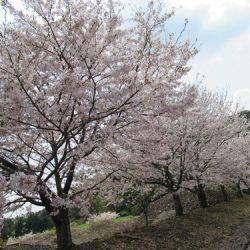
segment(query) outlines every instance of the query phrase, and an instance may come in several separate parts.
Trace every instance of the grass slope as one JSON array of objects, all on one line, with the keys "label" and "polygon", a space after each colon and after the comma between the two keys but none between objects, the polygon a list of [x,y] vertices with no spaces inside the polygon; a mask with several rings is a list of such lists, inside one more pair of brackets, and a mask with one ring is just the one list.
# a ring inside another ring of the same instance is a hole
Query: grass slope
[{"label": "grass slope", "polygon": [[194,209],[191,213],[180,218],[171,218],[157,225],[146,228],[137,229],[136,231],[125,234],[116,235],[109,239],[108,240],[92,242],[78,247],[77,249],[132,249],[136,250],[157,249],[157,250],[164,249],[209,249],[213,250],[218,249],[228,249],[243,250],[250,249],[250,198],[249,196],[242,199],[236,199],[227,203],[220,203],[206,209]]},{"label": "grass slope", "polygon": [[[138,217],[132,216],[127,216],[125,217],[118,217],[106,222],[96,221],[89,223],[83,223],[80,221],[71,223],[71,228],[73,240],[76,245],[79,245],[86,242],[91,242],[95,240],[102,239],[106,239],[112,237],[114,234],[122,232],[126,230],[133,230],[138,223]],[[28,234],[23,236],[16,239],[15,238],[8,242],[8,246],[4,249],[34,249],[38,250],[43,249],[55,249],[56,245],[56,241],[55,228],[38,234]]]},{"label": "grass slope", "polygon": [[[146,228],[138,218],[130,217],[119,218],[104,223],[96,222],[92,224],[80,224],[76,223],[72,224],[72,231],[74,242],[78,245],[75,250],[94,250],[120,250],[124,249],[131,250],[145,250],[178,249],[182,250],[209,249],[214,250],[218,249],[250,250],[250,195],[242,199],[235,199],[227,203],[220,203],[205,209],[195,209],[190,213],[180,218],[174,217],[160,222],[159,224]],[[55,235],[53,230],[39,235],[34,235],[32,239],[27,239],[20,242],[23,245],[9,246],[5,250],[18,249],[55,249]],[[43,247],[40,245],[48,245]]]}]

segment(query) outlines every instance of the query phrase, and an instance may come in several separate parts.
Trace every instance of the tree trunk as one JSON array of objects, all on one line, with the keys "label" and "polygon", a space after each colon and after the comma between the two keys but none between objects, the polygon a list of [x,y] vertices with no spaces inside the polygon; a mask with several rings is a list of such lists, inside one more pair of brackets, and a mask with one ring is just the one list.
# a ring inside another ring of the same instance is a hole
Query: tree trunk
[{"label": "tree trunk", "polygon": [[182,216],[183,214],[183,209],[180,197],[180,195],[175,192],[172,192],[173,202],[174,200],[174,205],[176,216]]},{"label": "tree trunk", "polygon": [[237,197],[242,198],[243,198],[243,194],[240,186],[240,182],[238,181],[236,184],[236,191]]},{"label": "tree trunk", "polygon": [[198,184],[195,188],[196,193],[199,201],[200,207],[204,208],[208,207],[207,197],[205,192],[204,190],[204,186],[202,184]]},{"label": "tree trunk", "polygon": [[228,202],[229,201],[228,194],[226,190],[224,185],[220,185],[221,193],[222,191],[223,201]]},{"label": "tree trunk", "polygon": [[53,221],[55,225],[57,238],[57,249],[60,250],[71,250],[73,246],[72,237],[71,238],[70,222],[68,212],[68,210],[64,209],[60,209],[59,213],[57,215],[53,216],[52,217]]},{"label": "tree trunk", "polygon": [[148,207],[146,207],[143,211],[144,216],[145,220],[146,227],[148,227],[149,223],[148,214]]}]

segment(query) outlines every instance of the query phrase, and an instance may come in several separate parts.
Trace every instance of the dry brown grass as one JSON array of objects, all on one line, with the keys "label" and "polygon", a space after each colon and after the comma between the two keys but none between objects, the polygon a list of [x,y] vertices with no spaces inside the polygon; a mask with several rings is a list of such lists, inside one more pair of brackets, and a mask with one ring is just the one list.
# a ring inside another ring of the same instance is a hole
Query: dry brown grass
[{"label": "dry brown grass", "polygon": [[219,250],[226,249],[243,250],[250,249],[250,198],[249,196],[244,199],[236,199],[228,203],[220,203],[206,209],[194,209],[191,213],[180,218],[171,218],[161,222],[160,224],[146,228],[139,229],[131,233],[117,235],[107,240],[94,242],[80,246],[76,249],[128,249],[140,250],[153,249],[157,250],[164,249],[181,249],[185,250],[202,249]]},{"label": "dry brown grass", "polygon": [[[84,225],[78,224],[72,224],[71,228],[73,240],[76,245],[79,245],[87,242],[91,242],[96,240],[107,239],[111,237],[115,234],[123,232],[128,232],[134,230],[138,226],[139,222],[139,217],[128,217],[123,220],[113,220],[101,222],[97,222],[90,225],[82,224]],[[39,245],[43,249],[51,249],[49,248],[55,249],[56,245],[56,238],[54,229],[43,233],[37,234],[28,234],[16,239],[11,239],[8,243],[8,247],[5,249],[22,249],[21,246],[25,249],[30,249],[26,247],[29,247],[32,249],[40,250]]]},{"label": "dry brown grass", "polygon": [[[138,219],[118,222],[111,221],[103,223],[97,223],[87,228],[73,227],[72,232],[74,241],[77,245],[76,250],[85,249],[99,249],[120,250],[124,249],[143,250],[178,249],[182,250],[208,249],[212,250],[221,249],[243,250],[250,249],[250,196],[243,199],[235,199],[227,203],[220,203],[212,206],[206,209],[196,209],[180,218],[170,218],[155,225],[147,228],[143,226],[143,222]],[[30,238],[20,242],[24,248],[15,246],[9,247],[5,250],[18,249],[51,249],[55,248],[55,235],[51,232],[47,232],[33,237],[32,242]],[[44,243],[50,244],[43,248]]]}]

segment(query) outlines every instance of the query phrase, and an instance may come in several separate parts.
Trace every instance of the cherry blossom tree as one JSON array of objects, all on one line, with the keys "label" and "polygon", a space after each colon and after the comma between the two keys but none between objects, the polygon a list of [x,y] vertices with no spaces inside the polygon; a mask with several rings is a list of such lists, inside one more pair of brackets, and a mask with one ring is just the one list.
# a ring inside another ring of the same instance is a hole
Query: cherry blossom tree
[{"label": "cherry blossom tree", "polygon": [[144,215],[146,227],[149,225],[149,208],[150,204],[162,198],[167,195],[167,192],[162,188],[155,185],[145,185],[145,183],[141,181],[136,180],[133,175],[133,172],[127,171],[125,172],[123,168],[112,175],[108,182],[104,185],[102,187],[99,191],[102,197],[106,197],[104,198],[110,203],[108,204],[115,206],[119,206],[123,204],[130,207],[134,207],[137,213]]},{"label": "cherry blossom tree", "polygon": [[[238,197],[242,198],[243,196],[241,188],[241,185],[244,185],[247,189],[249,186],[249,178],[250,174],[249,169],[249,157],[250,151],[249,146],[250,140],[249,133],[245,129],[242,133],[228,142],[225,146],[222,153],[224,156],[224,160],[221,169],[217,170],[217,174],[220,178],[221,186],[233,186],[236,188],[236,192]],[[246,127],[248,126],[246,123]]]},{"label": "cherry blossom tree", "polygon": [[[218,93],[210,93],[206,91],[203,91],[200,98],[197,112],[192,119],[193,123],[192,134],[192,142],[188,152],[189,156],[192,160],[189,169],[186,179],[190,188],[191,182],[193,185],[192,189],[197,195],[201,207],[208,207],[207,198],[204,189],[205,185],[211,183],[212,187],[216,183],[223,183],[223,179],[227,178],[226,175],[223,176],[224,169],[227,169],[233,166],[236,158],[234,158],[235,154],[225,149],[230,141],[238,137],[246,128],[246,124],[245,119],[240,118],[237,111],[233,109],[232,104],[225,95]],[[236,145],[240,145],[238,142]]]},{"label": "cherry blossom tree", "polygon": [[[182,115],[190,104],[190,95],[193,101],[195,91],[193,87],[183,90],[181,98],[174,101],[178,108],[173,108],[172,112],[164,113],[162,112],[158,114],[146,109],[140,114],[140,118],[134,126],[125,128],[117,134],[114,140],[115,144],[110,146],[109,150],[118,157],[120,165],[121,161],[124,167],[135,182],[141,182],[145,185],[160,187],[164,192],[171,193],[173,198],[176,215],[183,215],[183,210],[179,194],[186,169],[188,168],[190,159],[186,157],[189,141],[185,140],[187,137],[187,123],[190,117]],[[184,101],[185,105],[181,105]],[[180,102],[178,107],[177,102]],[[116,151],[117,144],[118,147]]]},{"label": "cherry blossom tree", "polygon": [[[217,93],[213,93],[206,90],[199,89],[197,97],[191,105],[186,105],[177,112],[171,113],[162,113],[158,115],[147,113],[143,113],[136,126],[125,128],[121,135],[124,140],[117,139],[124,151],[120,151],[121,156],[123,162],[127,162],[128,168],[132,172],[135,179],[142,181],[146,184],[160,186],[172,194],[176,212],[176,215],[183,215],[183,209],[179,193],[184,189],[190,190],[197,195],[200,205],[205,208],[208,205],[205,191],[204,190],[205,184],[208,186],[216,183],[216,187],[223,182],[225,172],[224,170],[234,165],[235,159],[234,154],[227,155],[225,148],[228,142],[238,137],[241,132],[246,128],[245,124],[245,120],[239,117],[237,112],[232,109],[232,105],[225,96]],[[186,91],[182,93],[184,99]]]},{"label": "cherry blossom tree", "polygon": [[3,216],[4,208],[6,202],[5,200],[5,196],[4,192],[6,187],[6,183],[5,178],[0,175],[0,232],[1,232],[3,225],[4,220]]},{"label": "cherry blossom tree", "polygon": [[98,158],[98,152],[105,153],[115,134],[125,127],[133,126],[137,121],[137,116],[146,106],[148,113],[157,115],[175,110],[191,101],[193,97],[192,91],[188,92],[187,98],[181,99],[180,94],[185,85],[181,79],[189,70],[188,62],[197,52],[194,44],[182,39],[183,30],[179,35],[170,34],[167,38],[163,39],[166,24],[173,13],[164,12],[162,6],[150,2],[146,11],[137,10],[128,26],[124,21],[117,1],[92,0],[32,1],[22,0],[23,10],[17,10],[7,0],[3,3],[6,13],[12,16],[9,22],[4,22],[1,27],[0,38],[0,129],[1,133],[0,146],[0,166],[1,174],[5,178],[8,195],[5,205],[5,210],[15,210],[28,203],[45,208],[50,213],[55,224],[58,249],[72,249],[72,242],[68,212],[71,207],[80,207],[83,211],[87,210],[89,193],[105,182],[115,170],[109,167],[104,167],[100,164],[88,164]]}]

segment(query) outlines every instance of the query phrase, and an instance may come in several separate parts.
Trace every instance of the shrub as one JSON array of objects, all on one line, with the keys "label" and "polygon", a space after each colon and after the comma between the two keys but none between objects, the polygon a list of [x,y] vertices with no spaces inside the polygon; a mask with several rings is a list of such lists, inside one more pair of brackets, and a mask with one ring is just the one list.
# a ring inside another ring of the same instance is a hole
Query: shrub
[{"label": "shrub", "polygon": [[99,222],[109,221],[109,220],[117,218],[119,215],[117,213],[113,212],[105,212],[100,214],[94,215],[92,215],[89,219],[88,221],[90,222],[94,222],[101,221]]}]

